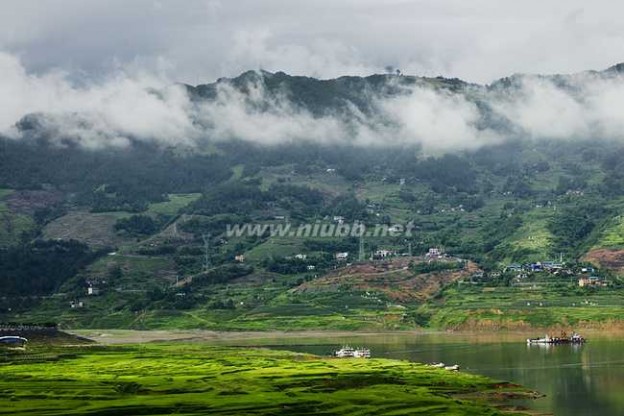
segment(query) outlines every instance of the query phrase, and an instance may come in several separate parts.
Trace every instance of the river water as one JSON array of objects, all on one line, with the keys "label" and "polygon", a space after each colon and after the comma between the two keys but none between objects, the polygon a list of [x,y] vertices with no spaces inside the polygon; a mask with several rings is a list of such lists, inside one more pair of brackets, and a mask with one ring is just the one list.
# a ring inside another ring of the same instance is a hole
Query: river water
[{"label": "river water", "polygon": [[261,345],[327,356],[343,344],[371,348],[373,357],[402,359],[420,362],[443,362],[448,365],[459,364],[462,371],[485,375],[499,380],[517,383],[545,394],[544,398],[522,402],[521,404],[537,412],[562,416],[624,416],[624,337],[591,337],[587,343],[582,345],[526,345],[526,334],[454,334],[440,333],[430,334],[392,333],[384,334],[341,336],[327,336],[296,338],[276,338],[245,341],[247,345]]}]

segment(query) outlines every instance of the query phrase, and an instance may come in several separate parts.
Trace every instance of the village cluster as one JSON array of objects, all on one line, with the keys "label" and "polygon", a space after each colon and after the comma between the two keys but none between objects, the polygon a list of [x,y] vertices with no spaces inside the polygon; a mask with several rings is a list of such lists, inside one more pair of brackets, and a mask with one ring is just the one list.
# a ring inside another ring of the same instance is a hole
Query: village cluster
[{"label": "village cluster", "polygon": [[542,262],[538,262],[521,264],[517,263],[509,264],[504,271],[516,273],[516,278],[520,280],[528,278],[532,274],[536,273],[541,274],[548,274],[556,276],[572,278],[577,277],[577,282],[579,287],[604,287],[608,286],[608,282],[605,278],[595,275],[596,271],[594,267],[588,266],[569,266],[562,262],[546,261]]}]

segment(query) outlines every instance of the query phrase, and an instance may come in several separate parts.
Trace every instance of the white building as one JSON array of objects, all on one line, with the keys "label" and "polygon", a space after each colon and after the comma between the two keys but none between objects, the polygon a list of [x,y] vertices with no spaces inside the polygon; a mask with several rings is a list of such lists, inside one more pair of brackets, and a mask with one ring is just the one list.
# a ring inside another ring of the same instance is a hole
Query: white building
[{"label": "white building", "polygon": [[426,257],[431,258],[440,258],[444,256],[439,248],[429,248],[428,252],[426,255]]},{"label": "white building", "polygon": [[347,252],[338,252],[340,253],[336,253],[335,256],[336,260],[341,261],[345,261],[348,259],[349,253]]},{"label": "white building", "polygon": [[396,254],[395,251],[383,249],[378,249],[380,250],[375,251],[374,255],[377,257],[383,258],[390,257],[394,256]]}]

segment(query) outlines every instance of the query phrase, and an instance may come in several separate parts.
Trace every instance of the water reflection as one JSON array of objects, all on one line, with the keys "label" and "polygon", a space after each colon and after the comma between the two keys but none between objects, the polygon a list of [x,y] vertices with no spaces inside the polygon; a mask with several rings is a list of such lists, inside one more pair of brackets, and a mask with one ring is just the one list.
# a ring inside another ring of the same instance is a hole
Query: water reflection
[{"label": "water reflection", "polygon": [[502,334],[498,336],[461,334],[382,334],[378,335],[301,338],[248,340],[243,344],[271,346],[329,356],[334,349],[344,344],[371,348],[373,356],[409,360],[420,362],[443,362],[448,365],[459,364],[463,371],[486,375],[494,378],[518,383],[546,394],[545,398],[522,403],[535,410],[567,416],[624,416],[624,397],[621,393],[624,387],[624,338],[592,339],[586,344],[578,345],[571,344],[559,345],[540,344],[526,345],[526,337]]}]

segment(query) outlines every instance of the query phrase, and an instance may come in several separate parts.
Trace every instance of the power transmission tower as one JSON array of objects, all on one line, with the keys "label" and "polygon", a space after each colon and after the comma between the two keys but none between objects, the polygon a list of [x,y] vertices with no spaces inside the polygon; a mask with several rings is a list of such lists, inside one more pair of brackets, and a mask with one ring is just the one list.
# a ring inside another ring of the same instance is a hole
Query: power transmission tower
[{"label": "power transmission tower", "polygon": [[210,234],[202,234],[202,238],[204,243],[204,254],[203,271],[206,271],[210,269],[210,257],[209,253],[210,247]]},{"label": "power transmission tower", "polygon": [[364,247],[364,240],[363,233],[360,234],[359,245],[359,251],[358,260],[361,262],[363,262],[365,258]]}]

